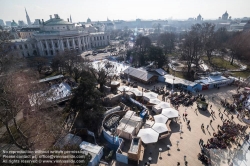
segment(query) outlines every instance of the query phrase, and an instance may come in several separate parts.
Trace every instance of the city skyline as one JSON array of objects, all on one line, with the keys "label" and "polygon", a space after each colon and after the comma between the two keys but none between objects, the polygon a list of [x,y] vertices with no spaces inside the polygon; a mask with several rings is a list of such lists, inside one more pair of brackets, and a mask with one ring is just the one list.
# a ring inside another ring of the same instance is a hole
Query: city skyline
[{"label": "city skyline", "polygon": [[147,1],[149,0],[141,1],[142,0],[134,1],[130,0],[124,1],[106,0],[104,4],[103,1],[99,0],[88,1],[82,0],[69,1],[65,0],[58,1],[50,0],[39,1],[25,0],[20,1],[16,0],[9,1],[5,0],[0,0],[1,5],[0,10],[2,11],[0,14],[0,18],[5,21],[20,20],[24,20],[27,24],[25,9],[25,7],[32,23],[36,19],[41,19],[48,20],[50,15],[59,14],[59,16],[65,20],[71,15],[73,22],[85,22],[89,18],[93,21],[103,21],[108,19],[113,20],[135,20],[136,18],[145,19],[181,19],[185,20],[189,18],[196,18],[200,14],[205,20],[210,19],[217,19],[222,16],[223,13],[228,12],[232,19],[237,18],[250,17],[250,10],[248,10],[248,6],[250,6],[250,2],[247,0],[241,0],[228,3],[228,0],[211,0],[207,2],[203,0],[198,3],[194,0],[185,1],[181,0],[171,1],[165,0]]}]

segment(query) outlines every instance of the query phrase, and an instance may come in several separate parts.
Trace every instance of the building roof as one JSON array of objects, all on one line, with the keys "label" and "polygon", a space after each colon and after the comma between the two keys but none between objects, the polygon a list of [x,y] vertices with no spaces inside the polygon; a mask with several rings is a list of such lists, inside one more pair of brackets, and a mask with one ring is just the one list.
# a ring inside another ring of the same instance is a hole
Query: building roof
[{"label": "building roof", "polygon": [[95,154],[99,154],[100,152],[103,148],[103,147],[96,145],[92,144],[88,142],[83,141],[80,145],[80,147],[82,150],[86,150],[87,151]]},{"label": "building roof", "polygon": [[202,77],[202,79],[194,81],[197,83],[211,84],[216,83],[220,83],[225,81],[232,80],[230,78],[226,78],[226,77],[220,75],[216,76],[211,76],[211,75],[208,77]]},{"label": "building roof", "polygon": [[72,25],[74,24],[69,22],[62,20],[64,19],[56,18],[51,18],[51,19],[45,22],[44,21],[44,25]]},{"label": "building roof", "polygon": [[129,75],[137,78],[141,80],[146,81],[150,80],[154,75],[149,73],[149,72],[144,70],[138,69],[131,67],[130,67],[124,70],[125,75],[126,74],[130,74]]},{"label": "building roof", "polygon": [[39,83],[50,81],[61,78],[65,77],[62,75],[58,75],[56,76],[51,77],[47,78],[41,79],[40,78]]},{"label": "building roof", "polygon": [[21,39],[16,39],[10,40],[12,43],[17,42],[24,42],[28,40],[29,39],[23,39],[19,38]]},{"label": "building roof", "polygon": [[162,75],[162,76],[167,74],[168,73],[164,71],[164,70],[160,68],[155,70],[158,74]]},{"label": "building roof", "polygon": [[168,74],[164,76],[165,80],[165,82],[170,83],[168,84],[173,84],[173,79],[175,79],[174,82],[174,84],[180,84],[188,86],[192,86],[196,85],[196,83],[191,81],[186,80],[181,78],[175,77],[172,75]]}]

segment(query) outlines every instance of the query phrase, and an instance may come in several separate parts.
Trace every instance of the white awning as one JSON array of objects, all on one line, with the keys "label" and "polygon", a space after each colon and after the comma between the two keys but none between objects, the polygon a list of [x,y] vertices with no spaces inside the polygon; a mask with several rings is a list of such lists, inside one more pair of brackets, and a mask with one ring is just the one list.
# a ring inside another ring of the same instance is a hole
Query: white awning
[{"label": "white awning", "polygon": [[148,101],[151,99],[154,99],[158,97],[158,94],[157,94],[153,92],[147,92],[143,94],[143,98]]},{"label": "white awning", "polygon": [[136,88],[131,88],[128,90],[136,95],[134,96],[142,96],[142,92]]},{"label": "white awning", "polygon": [[167,121],[168,119],[169,118],[161,114],[158,115],[155,115],[154,117],[155,123],[164,123],[164,125]]},{"label": "white awning", "polygon": [[155,99],[151,99],[150,98],[149,103],[154,104],[158,104],[162,102],[162,101],[157,98],[153,98]]},{"label": "white awning", "polygon": [[158,141],[159,133],[158,133],[151,128],[148,128],[144,129],[140,129],[140,130],[137,136],[141,138],[141,139],[145,144],[154,143]]},{"label": "white awning", "polygon": [[152,127],[152,129],[159,133],[163,133],[167,131],[168,131],[168,129],[166,125],[167,124],[161,123],[155,123]]},{"label": "white awning", "polygon": [[121,86],[117,89],[122,92],[125,91],[129,91],[130,89],[130,87],[126,86]]},{"label": "white awning", "polygon": [[164,108],[166,109],[162,109],[162,113],[161,114],[169,118],[177,118],[179,116],[179,112],[176,110],[172,108]]}]

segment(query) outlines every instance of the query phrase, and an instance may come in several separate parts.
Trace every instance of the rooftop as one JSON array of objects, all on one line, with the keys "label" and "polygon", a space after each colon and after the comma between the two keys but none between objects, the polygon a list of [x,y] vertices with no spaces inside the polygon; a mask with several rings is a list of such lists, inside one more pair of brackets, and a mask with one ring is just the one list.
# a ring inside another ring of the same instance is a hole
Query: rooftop
[{"label": "rooftop", "polygon": [[173,79],[175,79],[174,82],[174,84],[180,84],[188,86],[192,86],[196,85],[196,83],[191,81],[186,80],[181,78],[175,77],[172,75],[168,74],[164,76],[165,80],[165,82],[170,83],[168,84],[173,84]]},{"label": "rooftop", "polygon": [[99,154],[100,152],[103,148],[103,147],[96,145],[92,144],[88,142],[83,141],[80,145],[80,147],[82,150],[86,150],[87,151],[95,154]]}]

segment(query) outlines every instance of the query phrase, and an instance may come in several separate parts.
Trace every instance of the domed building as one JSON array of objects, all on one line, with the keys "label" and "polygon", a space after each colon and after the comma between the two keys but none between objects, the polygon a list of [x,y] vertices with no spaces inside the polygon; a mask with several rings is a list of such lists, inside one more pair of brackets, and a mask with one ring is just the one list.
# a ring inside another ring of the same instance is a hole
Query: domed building
[{"label": "domed building", "polygon": [[[105,46],[109,44],[109,40],[110,38],[109,34],[102,32],[94,33],[90,33],[85,30],[83,26],[78,26],[75,24],[70,22],[68,18],[68,22],[60,18],[58,14],[54,14],[54,19],[50,14],[50,19],[46,21],[39,21],[39,26],[40,30],[33,33],[32,38],[25,40],[20,40],[23,41],[15,44],[20,45],[27,45],[27,47],[22,46],[21,48],[27,48],[27,50],[23,49],[20,49],[20,55],[27,56],[33,56],[37,55],[44,56],[53,56],[57,54],[66,50],[74,50],[79,53],[90,49],[96,47]],[[22,43],[25,41],[27,43]],[[33,53],[36,52],[36,54]],[[15,47],[18,48],[20,47]]]},{"label": "domed building", "polygon": [[222,20],[228,20],[229,13],[228,15],[227,10],[222,16]]}]

